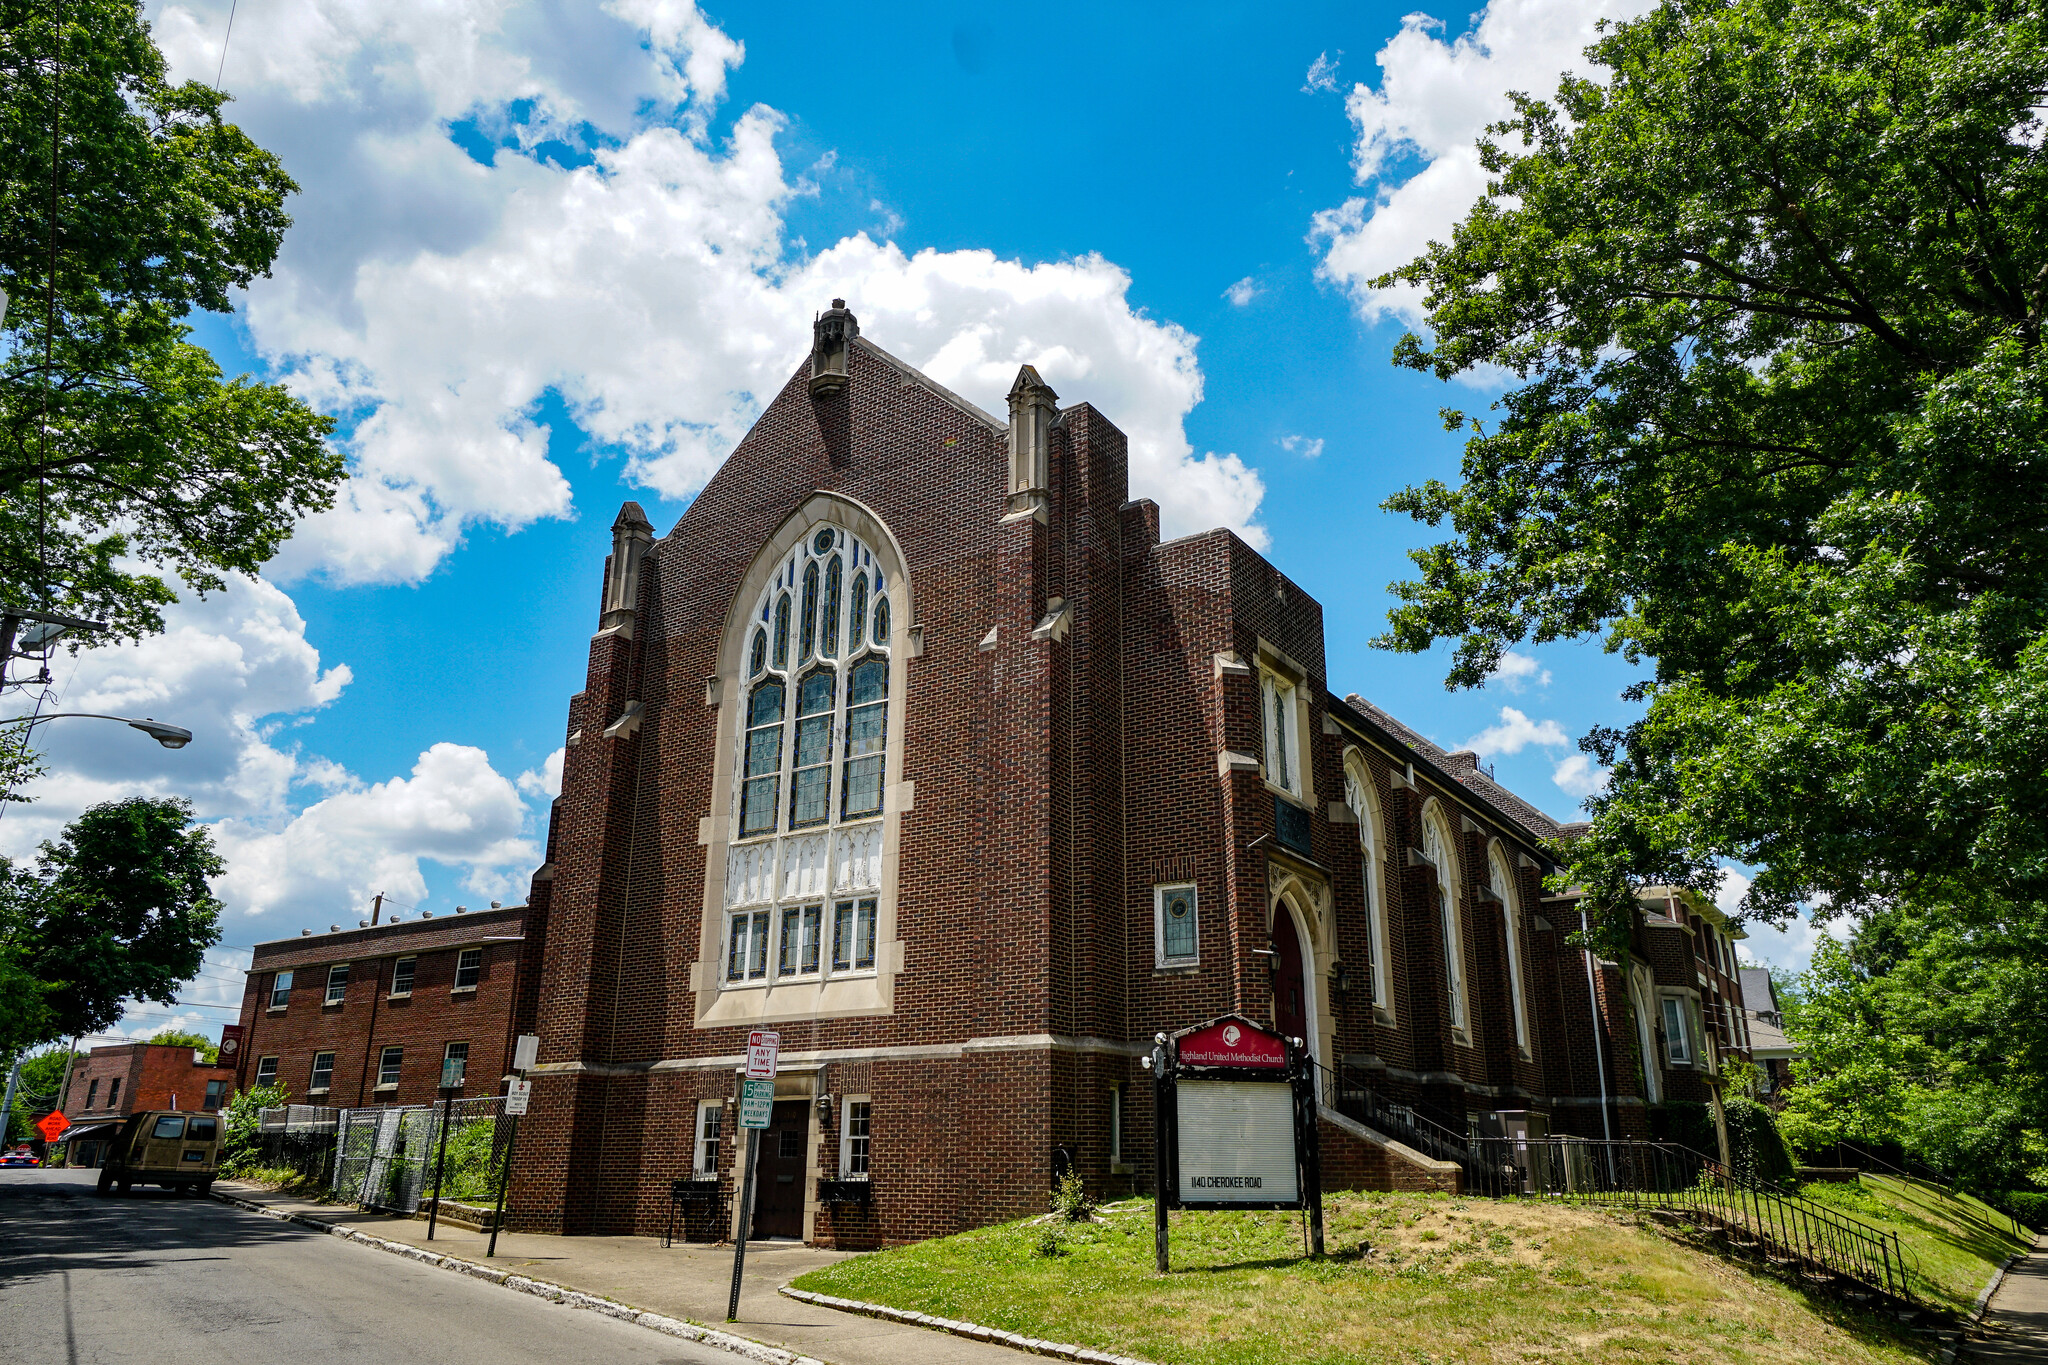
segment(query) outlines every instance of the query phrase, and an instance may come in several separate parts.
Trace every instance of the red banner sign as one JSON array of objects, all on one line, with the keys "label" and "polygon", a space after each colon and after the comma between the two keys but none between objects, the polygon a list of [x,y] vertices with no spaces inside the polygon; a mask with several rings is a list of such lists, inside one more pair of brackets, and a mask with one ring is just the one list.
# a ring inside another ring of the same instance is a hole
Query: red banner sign
[{"label": "red banner sign", "polygon": [[243,1027],[238,1024],[224,1025],[218,1051],[218,1066],[235,1067],[239,1061],[242,1042]]},{"label": "red banner sign", "polygon": [[1224,1022],[1187,1035],[1178,1041],[1178,1059],[1181,1065],[1262,1067],[1283,1068],[1286,1064],[1285,1041],[1279,1036],[1235,1022]]}]

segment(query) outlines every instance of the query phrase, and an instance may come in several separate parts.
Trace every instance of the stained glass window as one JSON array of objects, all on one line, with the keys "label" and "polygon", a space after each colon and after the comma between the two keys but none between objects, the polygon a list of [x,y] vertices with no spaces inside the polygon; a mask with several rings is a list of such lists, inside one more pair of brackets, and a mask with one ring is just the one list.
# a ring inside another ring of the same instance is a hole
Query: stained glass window
[{"label": "stained glass window", "polygon": [[842,574],[840,557],[835,556],[826,563],[823,612],[820,630],[820,654],[827,657],[836,656],[839,624]]},{"label": "stained glass window", "polygon": [[784,686],[772,680],[756,687],[750,700],[745,750],[745,768],[742,807],[742,835],[772,832],[776,823],[781,764]]},{"label": "stained glass window", "polygon": [[873,616],[873,643],[878,647],[887,647],[889,643],[890,613],[889,602],[887,596],[879,596],[874,605]]},{"label": "stained glass window", "polygon": [[815,643],[816,616],[819,582],[817,562],[813,562],[804,570],[800,620],[799,624],[800,640],[799,662],[808,661],[813,655]]},{"label": "stained glass window", "polygon": [[766,668],[767,648],[767,638],[765,630],[758,628],[753,632],[749,672],[749,677],[758,676]]},{"label": "stained glass window", "polygon": [[792,786],[791,828],[819,824],[827,819],[831,762],[831,734],[837,674],[827,668],[809,674],[799,688]]},{"label": "stained glass window", "polygon": [[790,623],[790,597],[786,592],[778,597],[775,609],[774,667],[783,669],[788,667]]},{"label": "stained glass window", "polygon": [[847,637],[849,653],[856,652],[865,635],[868,601],[867,574],[863,572],[855,576],[848,606],[849,616]]},{"label": "stained glass window", "polygon": [[874,897],[837,901],[834,910],[833,970],[837,971],[870,970],[874,965],[875,922],[877,902]]},{"label": "stained glass window", "polygon": [[843,814],[847,819],[881,812],[885,739],[888,668],[885,660],[870,657],[853,667],[848,695],[846,768],[843,784]]}]

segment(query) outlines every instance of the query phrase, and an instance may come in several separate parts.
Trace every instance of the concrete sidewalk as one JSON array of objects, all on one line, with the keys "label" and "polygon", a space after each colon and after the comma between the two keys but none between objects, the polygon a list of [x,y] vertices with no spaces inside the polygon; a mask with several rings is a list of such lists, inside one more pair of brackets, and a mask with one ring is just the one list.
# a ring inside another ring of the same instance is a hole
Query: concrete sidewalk
[{"label": "concrete sidewalk", "polygon": [[2048,1237],[2041,1238],[2029,1256],[2012,1264],[1989,1304],[1982,1326],[1984,1339],[1967,1343],[1961,1358],[1979,1365],[2048,1365]]},{"label": "concrete sidewalk", "polygon": [[799,1275],[852,1255],[793,1244],[749,1242],[738,1322],[726,1324],[733,1247],[677,1243],[667,1251],[652,1237],[550,1236],[507,1232],[499,1238],[496,1258],[485,1260],[488,1235],[442,1223],[429,1243],[426,1222],[311,1201],[236,1182],[221,1181],[217,1192],[328,1225],[338,1225],[622,1302],[642,1310],[694,1322],[840,1365],[1009,1365],[1029,1359],[1020,1352],[940,1332],[806,1304],[780,1296],[777,1289]]}]

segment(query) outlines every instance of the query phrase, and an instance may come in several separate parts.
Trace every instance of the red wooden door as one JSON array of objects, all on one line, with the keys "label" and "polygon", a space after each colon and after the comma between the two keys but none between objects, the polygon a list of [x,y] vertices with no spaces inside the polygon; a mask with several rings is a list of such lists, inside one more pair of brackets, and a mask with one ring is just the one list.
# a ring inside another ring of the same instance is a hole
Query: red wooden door
[{"label": "red wooden door", "polygon": [[1276,951],[1275,1002],[1275,1025],[1278,1031],[1289,1037],[1307,1040],[1309,1035],[1304,955],[1293,917],[1284,905],[1276,908],[1272,942]]}]

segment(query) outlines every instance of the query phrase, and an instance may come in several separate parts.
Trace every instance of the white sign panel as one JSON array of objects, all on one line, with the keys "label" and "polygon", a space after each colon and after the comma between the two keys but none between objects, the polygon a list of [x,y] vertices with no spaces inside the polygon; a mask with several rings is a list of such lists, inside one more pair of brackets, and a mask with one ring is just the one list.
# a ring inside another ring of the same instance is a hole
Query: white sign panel
[{"label": "white sign panel", "polygon": [[1292,1086],[1282,1083],[1183,1080],[1177,1086],[1179,1197],[1184,1203],[1289,1202],[1299,1199]]},{"label": "white sign panel", "polygon": [[523,1079],[516,1079],[511,1082],[506,1095],[504,1112],[508,1116],[519,1116],[527,1113],[532,1087],[531,1082]]},{"label": "white sign panel", "polygon": [[779,1032],[757,1030],[749,1032],[745,1078],[752,1080],[772,1080],[776,1074],[779,1049]]}]

